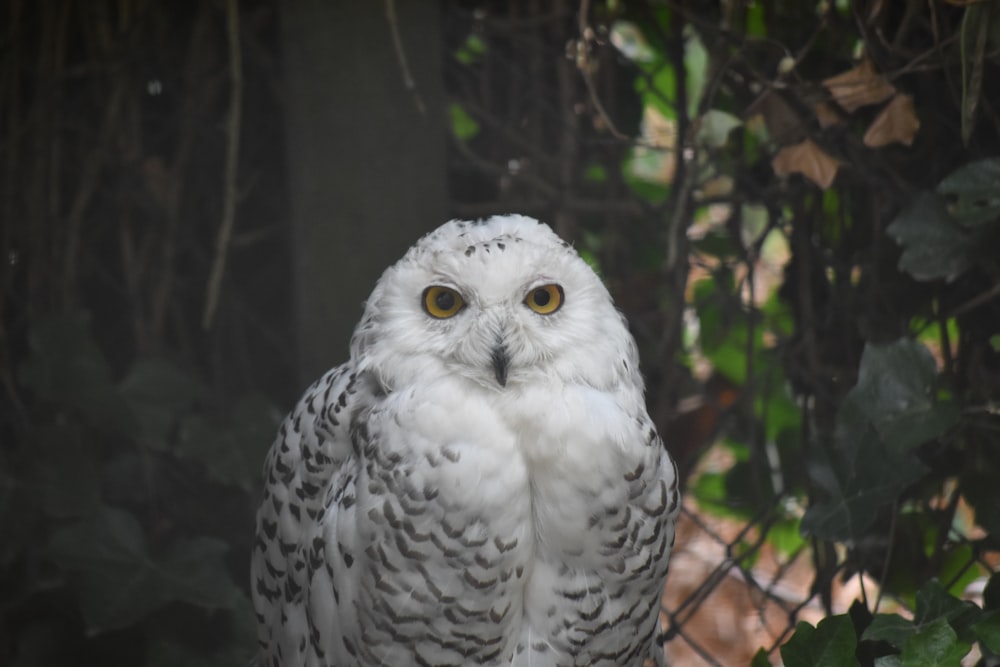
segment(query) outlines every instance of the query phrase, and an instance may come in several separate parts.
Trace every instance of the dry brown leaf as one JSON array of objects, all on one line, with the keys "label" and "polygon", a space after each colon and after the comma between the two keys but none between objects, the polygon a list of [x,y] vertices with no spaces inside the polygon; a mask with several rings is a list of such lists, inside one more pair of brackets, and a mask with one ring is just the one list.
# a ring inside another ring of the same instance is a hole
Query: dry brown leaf
[{"label": "dry brown leaf", "polygon": [[814,112],[821,128],[825,129],[842,123],[840,117],[830,104],[824,102],[820,102],[814,105]]},{"label": "dry brown leaf", "polygon": [[745,115],[749,118],[759,114],[763,117],[770,139],[782,143],[797,141],[805,135],[806,124],[790,104],[779,94],[768,89],[747,108]]},{"label": "dry brown leaf", "polygon": [[809,138],[799,143],[781,148],[772,160],[772,167],[776,175],[780,176],[800,173],[823,189],[828,189],[833,182],[839,167],[839,162],[824,151]]},{"label": "dry brown leaf", "polygon": [[734,186],[734,181],[732,177],[723,175],[712,178],[708,180],[701,186],[696,194],[702,199],[726,196],[732,193]]},{"label": "dry brown leaf", "polygon": [[850,113],[861,107],[880,103],[887,99],[895,93],[895,89],[882,75],[875,71],[873,64],[870,60],[866,59],[857,66],[840,74],[823,81],[823,85],[827,89],[834,100],[843,108]]},{"label": "dry brown leaf", "polygon": [[892,101],[880,112],[866,132],[863,138],[863,143],[867,146],[873,148],[881,147],[897,141],[907,146],[911,145],[916,134],[920,127],[920,122],[914,109],[912,96],[900,94],[894,97]]}]

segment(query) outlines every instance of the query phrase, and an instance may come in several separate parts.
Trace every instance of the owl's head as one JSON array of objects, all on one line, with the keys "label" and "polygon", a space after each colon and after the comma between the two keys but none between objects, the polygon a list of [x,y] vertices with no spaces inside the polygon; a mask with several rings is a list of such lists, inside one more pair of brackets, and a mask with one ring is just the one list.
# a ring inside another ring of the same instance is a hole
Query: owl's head
[{"label": "owl's head", "polygon": [[352,357],[362,370],[372,371],[386,389],[394,389],[418,381],[425,382],[441,376],[462,377],[476,385],[499,391],[513,391],[517,386],[545,379],[605,388],[627,379],[641,389],[635,344],[602,281],[569,244],[559,238],[547,225],[526,216],[506,215],[475,222],[451,221],[425,236],[394,265],[386,270],[366,304],[365,313],[352,338]]}]

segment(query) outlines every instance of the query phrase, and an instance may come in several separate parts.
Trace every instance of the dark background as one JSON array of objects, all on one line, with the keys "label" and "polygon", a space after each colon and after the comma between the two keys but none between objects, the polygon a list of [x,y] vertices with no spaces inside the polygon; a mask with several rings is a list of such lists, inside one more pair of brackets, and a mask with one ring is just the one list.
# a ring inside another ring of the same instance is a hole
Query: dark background
[{"label": "dark background", "polygon": [[[946,597],[980,591],[996,561],[993,525],[1000,514],[996,404],[1000,391],[1000,162],[1000,7],[994,2],[572,2],[568,0],[327,2],[320,1],[1,0],[0,22],[0,665],[246,665],[255,644],[247,572],[261,462],[279,421],[309,381],[346,358],[349,335],[379,274],[424,233],[450,218],[517,212],[545,219],[599,270],[632,326],[641,350],[651,411],[688,484],[675,573],[690,556],[710,565],[696,577],[669,582],[664,612],[668,652],[681,664],[744,664],[760,645],[773,660],[799,620],[846,612],[845,584],[865,575],[870,596],[849,620],[860,637],[884,595],[890,612],[917,604],[917,591]],[[746,586],[748,619],[774,604],[782,621],[728,641],[697,615],[734,572]],[[846,646],[862,664],[905,648],[899,637]],[[876,74],[850,82],[863,100],[854,106],[830,80],[867,60]],[[893,101],[912,105],[884,145],[870,137]],[[983,640],[953,618],[952,645]],[[733,128],[713,136],[708,112],[723,112]],[[803,576],[793,595],[779,590],[793,570]],[[658,175],[637,176],[644,158]],[[837,169],[824,181],[818,164]]]}]

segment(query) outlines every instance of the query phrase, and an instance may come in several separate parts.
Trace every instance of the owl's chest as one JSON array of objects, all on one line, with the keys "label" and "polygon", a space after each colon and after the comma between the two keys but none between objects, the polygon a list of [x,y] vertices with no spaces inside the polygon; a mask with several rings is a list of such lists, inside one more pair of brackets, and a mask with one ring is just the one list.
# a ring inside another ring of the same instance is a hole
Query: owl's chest
[{"label": "owl's chest", "polygon": [[[603,647],[601,634],[615,619],[628,618],[643,627],[655,622],[655,609],[627,601],[635,594],[657,601],[666,561],[635,577],[664,554],[673,534],[649,519],[642,506],[656,506],[658,465],[654,449],[638,441],[634,418],[619,412],[618,402],[584,392],[541,403],[538,395],[517,396],[515,400],[427,391],[396,396],[363,418],[354,438],[359,457],[353,521],[341,524],[340,548],[353,541],[365,555],[343,612],[366,628],[364,654],[373,661],[406,662],[413,656],[381,654],[378,647],[392,646],[424,656],[435,655],[439,664],[509,664],[535,636],[548,636],[554,651],[571,655],[581,643]],[[475,642],[454,642],[457,627]],[[643,633],[627,639],[638,648]],[[447,655],[440,654],[442,638],[447,638]]]},{"label": "owl's chest", "polygon": [[463,526],[466,542],[483,539],[516,546],[483,556],[488,560],[522,564],[538,556],[566,561],[595,552],[603,537],[595,531],[594,515],[622,509],[636,493],[626,476],[637,469],[655,469],[657,463],[619,397],[585,388],[569,387],[477,394],[445,385],[423,394],[405,393],[368,416],[363,457],[368,488],[378,497],[390,497],[399,504],[402,526],[439,527],[446,538]]},{"label": "owl's chest", "polygon": [[[446,560],[457,557],[482,541],[515,544],[517,552],[531,546],[526,528],[531,522],[531,488],[529,467],[520,452],[517,436],[487,399],[463,394],[446,386],[419,393],[405,392],[369,414],[365,423],[360,460],[365,482],[361,491],[375,507],[371,514],[377,520],[381,512],[395,519],[385,524],[374,520],[372,530],[384,537],[402,527],[405,534],[409,527],[425,529],[435,536],[432,542]],[[495,562],[499,556],[515,551],[515,546],[493,554],[480,554],[480,558]],[[511,560],[512,554],[499,559]],[[422,544],[422,535],[414,541]]]}]

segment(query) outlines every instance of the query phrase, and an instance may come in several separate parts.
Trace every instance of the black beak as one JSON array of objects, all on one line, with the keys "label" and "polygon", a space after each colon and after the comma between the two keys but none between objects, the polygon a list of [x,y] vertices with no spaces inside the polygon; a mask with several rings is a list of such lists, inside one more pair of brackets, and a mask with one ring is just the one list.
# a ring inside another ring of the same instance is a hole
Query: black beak
[{"label": "black beak", "polygon": [[496,380],[502,387],[506,385],[509,359],[505,348],[501,343],[494,348],[491,359]]}]

